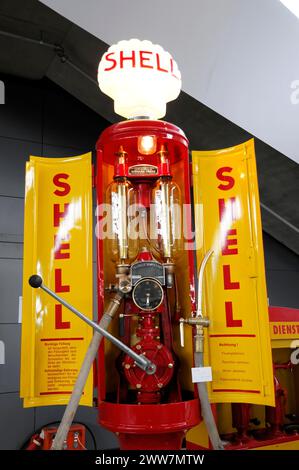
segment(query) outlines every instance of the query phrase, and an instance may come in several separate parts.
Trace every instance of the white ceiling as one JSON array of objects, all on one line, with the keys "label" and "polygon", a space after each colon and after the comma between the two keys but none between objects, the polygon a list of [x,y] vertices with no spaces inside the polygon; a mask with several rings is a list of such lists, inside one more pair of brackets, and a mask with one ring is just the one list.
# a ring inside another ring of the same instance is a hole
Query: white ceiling
[{"label": "white ceiling", "polygon": [[292,85],[297,80],[298,91],[297,96],[299,102],[299,19],[294,15],[278,0],[190,0],[183,2],[179,0],[89,0],[85,3],[81,0],[43,0],[45,4],[105,42],[111,44],[120,40],[135,37],[159,43],[174,56],[182,73],[183,81],[183,90],[190,95],[240,126],[292,159],[299,162],[299,104],[291,103]]}]

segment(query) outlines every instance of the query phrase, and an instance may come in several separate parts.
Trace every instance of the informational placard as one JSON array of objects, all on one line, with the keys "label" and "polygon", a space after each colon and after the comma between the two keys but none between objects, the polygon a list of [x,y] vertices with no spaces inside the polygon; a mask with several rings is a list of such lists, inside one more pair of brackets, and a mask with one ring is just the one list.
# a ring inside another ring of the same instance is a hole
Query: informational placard
[{"label": "informational placard", "polygon": [[197,257],[198,268],[208,249],[214,251],[206,267],[203,307],[203,312],[210,320],[205,347],[205,365],[212,367],[212,382],[207,383],[211,402],[237,402],[269,405],[274,406],[274,393],[270,337],[262,235],[257,177],[255,160],[254,143],[253,139],[240,145],[230,148],[213,151],[192,151]]},{"label": "informational placard", "polygon": [[[24,398],[24,407],[66,404],[70,395],[92,335],[92,329],[58,302],[40,289],[34,289],[28,285],[28,278],[33,274],[40,274],[45,285],[92,319],[92,188],[91,153],[76,157],[56,158],[31,157],[26,166],[23,289],[22,340],[21,355],[21,377],[20,396]],[[92,375],[90,373],[80,404],[92,406]]]}]

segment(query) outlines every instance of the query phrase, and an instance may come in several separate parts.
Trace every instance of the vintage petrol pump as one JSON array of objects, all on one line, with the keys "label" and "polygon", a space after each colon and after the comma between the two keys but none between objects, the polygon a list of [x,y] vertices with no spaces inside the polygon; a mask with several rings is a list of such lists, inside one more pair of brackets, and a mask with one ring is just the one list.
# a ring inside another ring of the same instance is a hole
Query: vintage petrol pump
[{"label": "vintage petrol pump", "polygon": [[[111,292],[119,290],[125,294],[119,316],[113,321],[112,330],[126,344],[152,361],[157,367],[155,374],[149,375],[137,367],[131,357],[122,353],[106,342],[99,354],[98,380],[99,396],[99,421],[105,427],[118,434],[121,448],[180,449],[185,432],[200,422],[199,401],[192,385],[186,387],[186,380],[182,379],[183,358],[173,339],[178,333],[180,316],[189,317],[196,309],[194,295],[194,272],[192,251],[184,249],[183,228],[190,231],[190,188],[188,142],[183,132],[175,125],[154,119],[165,113],[165,102],[176,97],[180,89],[180,77],[176,64],[168,53],[147,41],[131,40],[111,47],[103,57],[99,69],[99,82],[101,89],[115,99],[115,111],[130,119],[113,125],[104,131],[97,142],[97,174],[96,178],[98,213],[98,285],[99,319],[102,315]],[[126,80],[125,84],[116,81]]]},{"label": "vintage petrol pump", "polygon": [[98,265],[99,313],[100,318],[109,292],[118,289],[125,293],[121,312],[113,327],[115,334],[119,330],[120,338],[138,353],[142,354],[157,365],[156,374],[148,375],[136,366],[131,358],[106,345],[104,354],[99,356],[99,418],[102,425],[119,434],[121,448],[180,448],[184,432],[199,423],[199,403],[193,392],[185,390],[180,377],[181,362],[173,342],[174,331],[179,329],[179,319],[183,310],[188,314],[195,310],[194,297],[194,276],[191,252],[184,251],[180,234],[183,212],[183,204],[190,204],[188,149],[188,143],[182,131],[174,125],[165,122],[141,119],[123,122],[114,125],[104,131],[97,143],[97,184],[98,208],[103,207],[103,202],[112,209],[106,226],[113,236],[98,240]]},{"label": "vintage petrol pump", "polygon": [[[172,124],[157,120],[165,115],[167,102],[177,98],[181,87],[180,73],[172,57],[160,47],[148,41],[131,40],[120,42],[109,49],[100,61],[98,78],[101,90],[114,99],[115,112],[129,119],[113,125],[104,131],[97,142],[96,188],[97,196],[97,223],[96,227],[98,268],[98,325],[46,286],[39,274],[30,276],[30,287],[40,288],[92,327],[95,332],[88,348],[63,417],[52,444],[52,449],[62,449],[95,358],[98,354],[98,393],[99,423],[119,435],[120,449],[181,449],[185,432],[199,424],[203,416],[213,448],[222,448],[204,383],[198,384],[198,380],[192,381],[190,372],[194,363],[203,369],[204,328],[210,323],[202,314],[201,295],[197,304],[195,298],[193,244],[192,235],[188,142],[182,130]],[[201,265],[198,292],[202,293],[203,271],[212,252],[208,252]],[[184,324],[192,326],[185,331],[187,339],[183,348]]]},{"label": "vintage petrol pump", "polygon": [[[166,103],[178,97],[181,86],[180,73],[172,57],[159,46],[133,39],[111,46],[100,61],[98,76],[100,89],[113,99],[116,113],[128,119],[108,127],[98,139],[95,178],[97,201],[96,211],[98,324],[43,284],[41,266],[30,263],[27,270],[36,268],[38,273],[29,278],[30,287],[40,288],[92,327],[94,334],[87,350],[72,392],[56,391],[70,397],[59,428],[50,430],[46,448],[61,449],[71,440],[69,430],[96,357],[99,424],[118,435],[120,449],[181,449],[184,437],[188,430],[187,448],[237,449],[279,446],[298,448],[298,404],[296,400],[298,385],[298,359],[286,360],[290,344],[286,341],[293,339],[292,349],[299,344],[294,336],[299,330],[298,311],[292,316],[288,311],[285,318],[270,312],[272,339],[278,350],[274,363],[275,379],[273,388],[272,365],[261,237],[253,142],[199,156],[193,160],[194,200],[200,207],[195,214],[195,225],[201,236],[197,237],[198,285],[195,290],[194,248],[192,236],[188,140],[182,130],[170,123],[160,120],[166,113]],[[240,291],[242,295],[236,298],[239,317],[233,318],[232,303],[226,296]],[[211,267],[205,288],[209,295],[203,296],[204,273],[208,262]],[[240,281],[233,282],[230,263],[241,276]],[[224,196],[216,191],[237,190]],[[259,351],[257,360],[251,355],[252,350]],[[239,246],[236,239],[237,230],[241,233]],[[204,367],[210,363],[216,375],[212,378],[211,367]],[[249,183],[256,198],[248,193]],[[62,337],[62,341],[83,339]],[[289,406],[287,389],[292,392]],[[279,335],[288,335],[283,343]],[[209,396],[205,382],[210,382]],[[294,323],[282,325],[282,320]],[[221,433],[220,439],[214,417]],[[285,418],[293,422],[286,425]],[[63,219],[65,212],[58,212]],[[210,400],[215,404],[212,411]],[[203,334],[208,326],[208,335]]]}]

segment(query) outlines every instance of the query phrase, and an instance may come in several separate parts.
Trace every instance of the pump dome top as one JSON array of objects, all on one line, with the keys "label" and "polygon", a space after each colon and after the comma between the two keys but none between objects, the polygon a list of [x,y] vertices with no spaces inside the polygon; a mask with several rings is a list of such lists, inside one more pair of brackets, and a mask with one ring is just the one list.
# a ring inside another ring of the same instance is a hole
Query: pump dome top
[{"label": "pump dome top", "polygon": [[101,58],[98,69],[98,83],[102,92],[114,100],[114,109],[117,114],[126,118],[147,117],[151,119],[160,119],[166,114],[166,103],[177,98],[181,89],[181,75],[177,65],[171,55],[160,46],[146,40],[131,39],[127,41],[121,41],[111,46]]}]

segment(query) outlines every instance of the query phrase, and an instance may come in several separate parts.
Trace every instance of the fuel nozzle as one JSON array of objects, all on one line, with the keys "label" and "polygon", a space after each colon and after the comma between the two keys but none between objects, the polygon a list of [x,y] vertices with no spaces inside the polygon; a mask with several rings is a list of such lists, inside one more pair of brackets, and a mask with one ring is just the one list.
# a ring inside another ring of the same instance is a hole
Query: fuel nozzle
[{"label": "fuel nozzle", "polygon": [[204,328],[209,326],[210,323],[208,318],[204,316],[202,310],[203,284],[204,274],[207,263],[214,251],[209,250],[204,257],[199,270],[198,279],[197,308],[196,312],[193,312],[191,317],[187,319],[180,318],[181,345],[184,346],[184,325],[187,324],[195,327],[194,342],[194,366],[193,370],[200,374],[205,369],[209,372],[208,376],[211,377],[207,380],[203,380],[196,378],[192,381],[197,384],[197,388],[201,406],[201,412],[213,450],[224,450],[224,444],[221,440],[214,417],[209,399],[206,385],[206,381],[212,381],[212,371],[210,367],[204,367]]},{"label": "fuel nozzle", "polygon": [[198,352],[203,353],[204,345],[204,328],[209,327],[210,323],[209,319],[203,315],[202,308],[203,286],[204,274],[207,263],[214,251],[209,250],[206,254],[201,264],[198,276],[197,308],[196,313],[193,312],[190,318],[185,319],[181,317],[179,321],[180,325],[180,339],[181,347],[184,347],[184,324],[196,327],[195,328],[194,343],[194,349],[196,353]]}]

